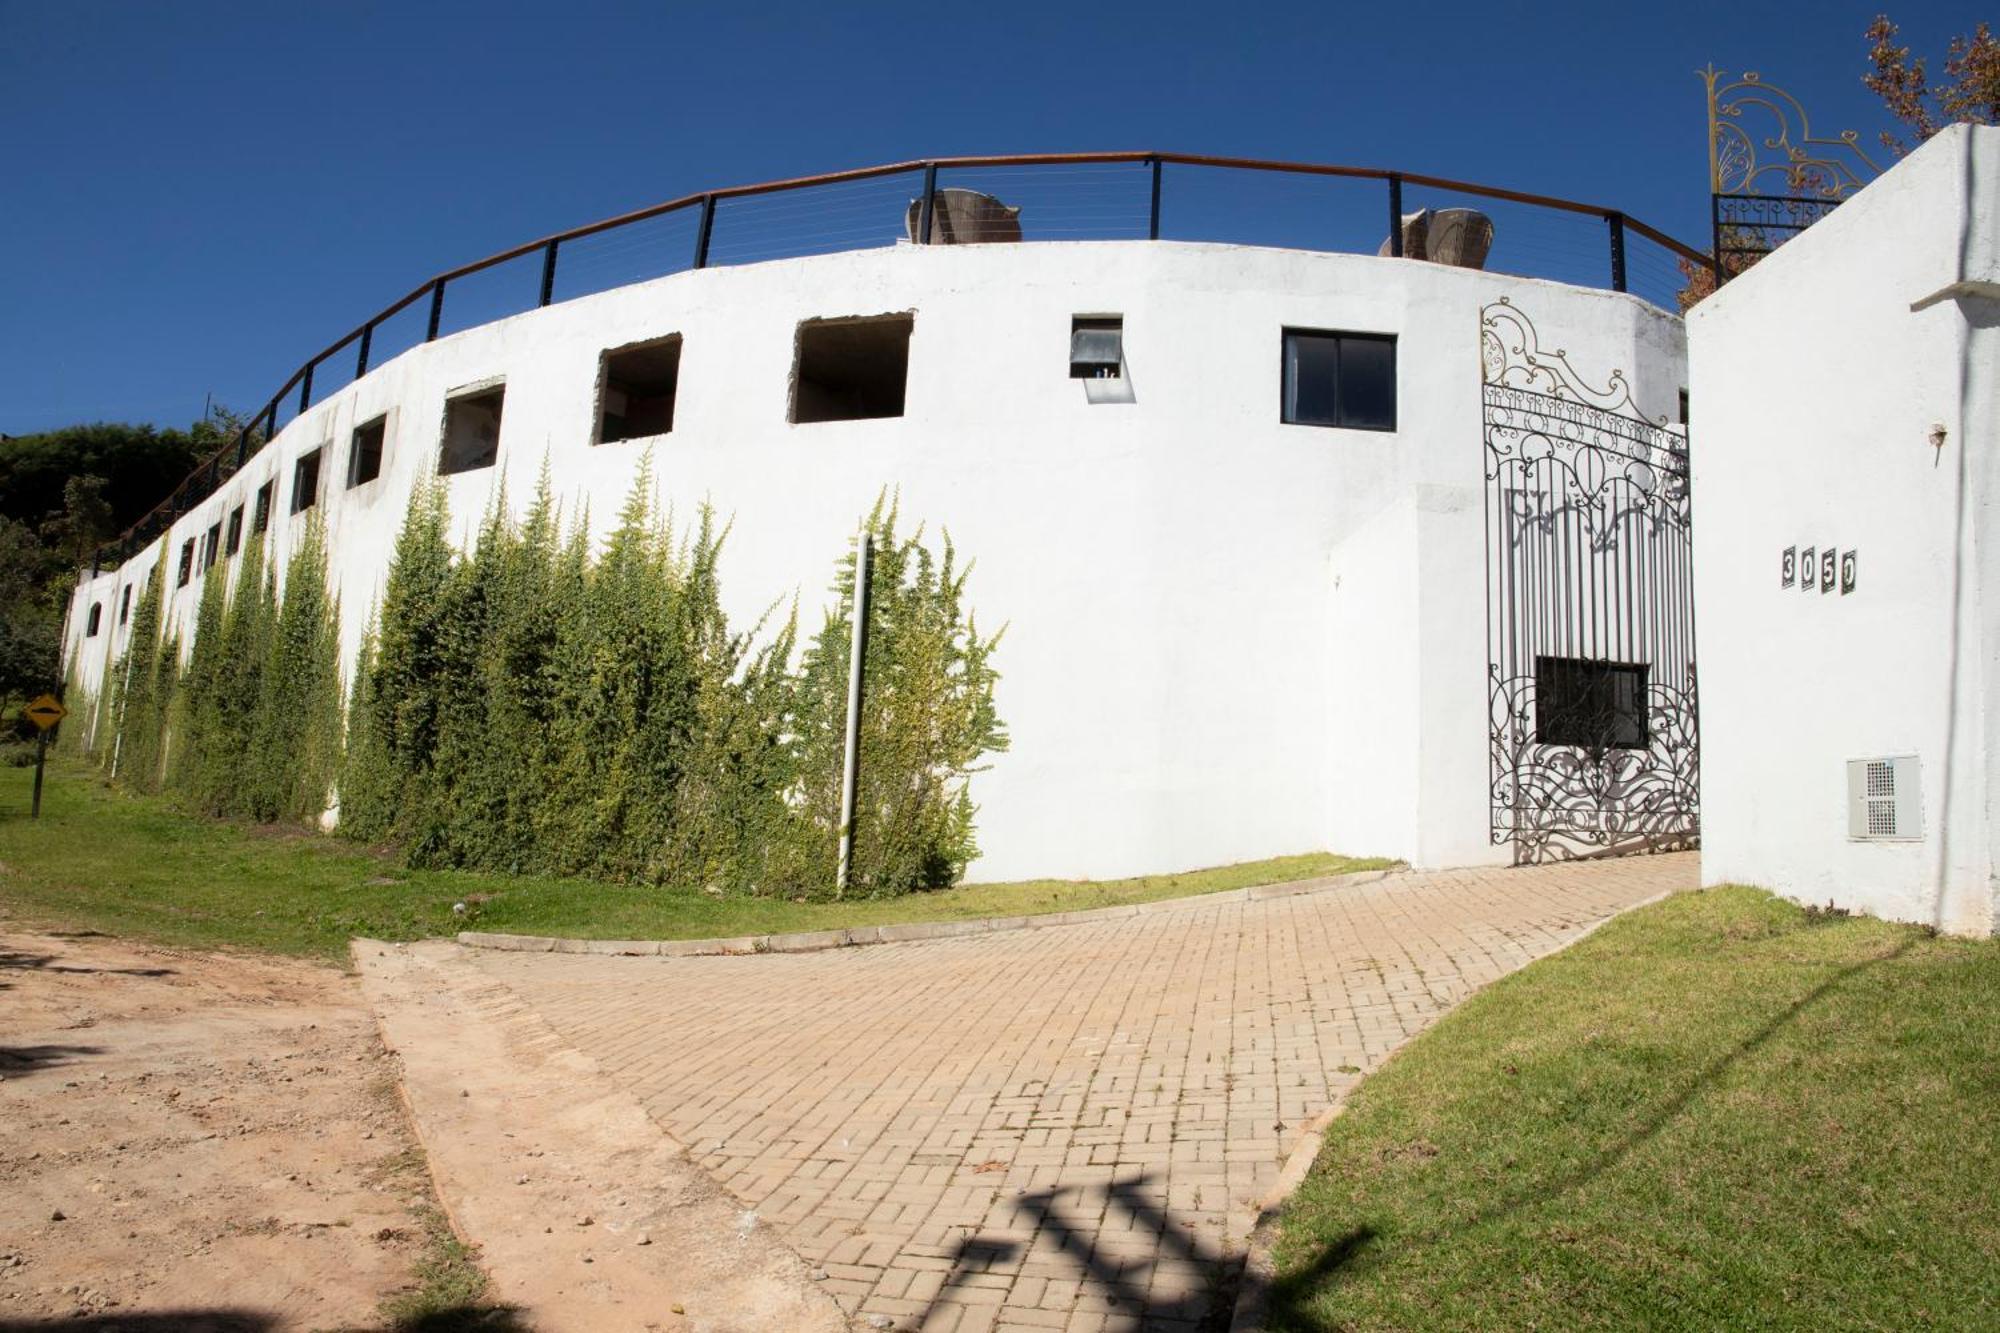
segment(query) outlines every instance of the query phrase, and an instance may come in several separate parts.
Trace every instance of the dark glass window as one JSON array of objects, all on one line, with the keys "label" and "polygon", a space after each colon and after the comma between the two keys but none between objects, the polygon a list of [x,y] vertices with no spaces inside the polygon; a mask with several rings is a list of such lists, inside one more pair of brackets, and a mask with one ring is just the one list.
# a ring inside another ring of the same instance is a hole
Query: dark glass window
[{"label": "dark glass window", "polygon": [[100,631],[103,607],[101,603],[93,603],[90,607],[87,620],[86,637],[96,637]]},{"label": "dark glass window", "polygon": [[645,344],[602,353],[598,442],[609,443],[666,434],[672,432],[682,339],[675,335]]},{"label": "dark glass window", "polygon": [[176,583],[177,587],[186,586],[190,580],[193,568],[195,555],[195,539],[189,538],[183,544],[180,554]]},{"label": "dark glass window", "polygon": [[290,512],[296,514],[311,508],[317,503],[320,475],[322,450],[316,449],[301,456],[295,464],[290,503]]},{"label": "dark glass window", "polygon": [[386,438],[386,414],[357,427],[352,434],[347,482],[349,489],[377,479],[380,474]]},{"label": "dark glass window", "polygon": [[252,530],[253,535],[265,532],[268,527],[273,506],[275,480],[265,483],[256,493]]},{"label": "dark glass window", "polygon": [[504,385],[447,400],[438,471],[445,475],[492,467],[496,464],[504,401]]},{"label": "dark glass window", "polygon": [[204,572],[214,565],[221,554],[222,538],[222,523],[219,521],[208,529],[204,540],[202,566]]},{"label": "dark glass window", "polygon": [[1283,397],[1281,418],[1285,423],[1384,431],[1396,429],[1396,342],[1393,336],[1286,329],[1283,336]]},{"label": "dark glass window", "polygon": [[127,623],[129,618],[132,589],[131,585],[126,585],[121,591],[119,618],[119,622],[121,626]]},{"label": "dark glass window", "polygon": [[1536,667],[1536,742],[1541,744],[1578,746],[1595,749],[1644,749],[1649,743],[1647,699],[1648,665],[1539,655]]},{"label": "dark glass window", "polygon": [[225,555],[234,556],[240,549],[243,535],[244,507],[240,505],[231,511],[228,518]]}]

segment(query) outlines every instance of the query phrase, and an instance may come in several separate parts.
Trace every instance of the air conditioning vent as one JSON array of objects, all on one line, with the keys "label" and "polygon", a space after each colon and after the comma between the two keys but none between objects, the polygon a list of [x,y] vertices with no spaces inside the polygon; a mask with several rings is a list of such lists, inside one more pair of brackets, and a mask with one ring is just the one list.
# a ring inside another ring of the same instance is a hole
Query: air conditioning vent
[{"label": "air conditioning vent", "polygon": [[1922,837],[1919,760],[1915,755],[1850,760],[1847,767],[1849,837],[1860,840],[1917,840]]}]

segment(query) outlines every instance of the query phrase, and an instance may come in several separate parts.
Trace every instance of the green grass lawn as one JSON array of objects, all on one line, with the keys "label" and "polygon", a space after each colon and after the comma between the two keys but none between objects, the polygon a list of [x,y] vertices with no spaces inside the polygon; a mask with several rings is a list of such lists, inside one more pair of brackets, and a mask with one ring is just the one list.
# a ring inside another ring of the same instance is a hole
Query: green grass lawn
[{"label": "green grass lawn", "polygon": [[[700,892],[582,880],[405,869],[398,861],[332,838],[190,817],[161,799],[136,797],[109,789],[81,766],[50,762],[41,821],[27,819],[32,769],[0,768],[0,912],[22,924],[78,926],[179,945],[237,947],[342,959],[350,936],[408,940],[466,929],[593,938],[699,938],[825,929],[846,926],[1047,913],[1153,900],[1383,867],[1392,863],[1316,853],[1175,875],[1102,882],[1038,881],[981,885],[887,899],[802,903],[784,900],[717,898]],[[450,910],[460,900],[473,907],[463,920]]]},{"label": "green grass lawn", "polygon": [[1916,928],[1813,914],[1751,889],[1684,894],[1618,919],[1581,944],[1497,983],[1439,1023],[1358,1088],[1282,1221],[1274,1326],[1281,1329],[2000,1329],[2000,942],[1933,938]]}]

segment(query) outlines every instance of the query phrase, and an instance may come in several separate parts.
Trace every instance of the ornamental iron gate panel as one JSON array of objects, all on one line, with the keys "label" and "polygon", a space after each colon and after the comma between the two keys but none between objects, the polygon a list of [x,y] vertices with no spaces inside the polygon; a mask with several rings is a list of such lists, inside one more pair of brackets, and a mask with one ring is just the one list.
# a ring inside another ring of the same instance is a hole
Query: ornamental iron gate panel
[{"label": "ornamental iron gate panel", "polygon": [[1718,287],[1826,215],[1880,174],[1853,129],[1829,135],[1815,133],[1806,106],[1790,93],[1747,71],[1733,78],[1711,66],[1698,72],[1705,81],[1711,182],[1712,271]]},{"label": "ornamental iron gate panel", "polygon": [[1622,371],[1598,389],[1580,378],[1562,351],[1542,352],[1528,318],[1505,299],[1481,310],[1489,667],[1490,832],[1494,844],[1512,844],[1516,863],[1694,847],[1698,836],[1696,695],[1687,448],[1684,434],[1639,416]]}]

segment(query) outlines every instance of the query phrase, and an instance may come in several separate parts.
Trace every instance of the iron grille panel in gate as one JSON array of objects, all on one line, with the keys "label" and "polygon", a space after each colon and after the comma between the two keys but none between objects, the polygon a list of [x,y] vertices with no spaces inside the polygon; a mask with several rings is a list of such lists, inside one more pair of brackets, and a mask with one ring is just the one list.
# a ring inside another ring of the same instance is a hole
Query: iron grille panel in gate
[{"label": "iron grille panel in gate", "polygon": [[1698,836],[1698,761],[1687,446],[1680,433],[1637,416],[1622,374],[1600,390],[1580,379],[1561,352],[1541,353],[1528,319],[1505,300],[1482,311],[1491,835],[1496,844],[1512,844],[1517,863],[1693,846]]}]

